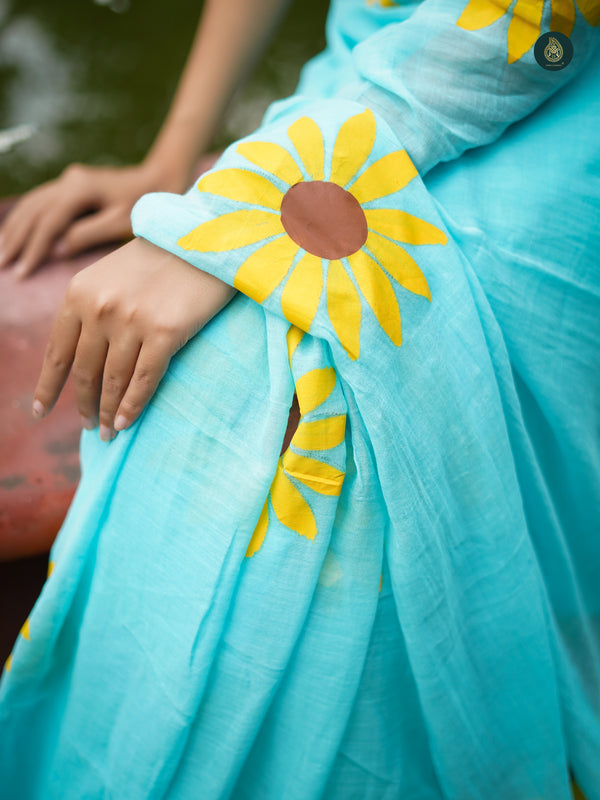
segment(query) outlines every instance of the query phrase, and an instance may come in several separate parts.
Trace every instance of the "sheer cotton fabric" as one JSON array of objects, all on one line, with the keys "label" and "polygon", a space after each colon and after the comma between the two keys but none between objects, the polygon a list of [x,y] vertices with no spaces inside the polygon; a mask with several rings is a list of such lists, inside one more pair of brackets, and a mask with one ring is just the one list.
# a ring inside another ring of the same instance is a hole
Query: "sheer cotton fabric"
[{"label": "sheer cotton fabric", "polygon": [[[426,0],[417,9],[348,2],[333,4],[328,27],[330,49],[305,70],[296,96],[273,106],[262,129],[233,146],[185,196],[149,195],[133,211],[135,232],[238,287],[241,294],[177,355],[142,421],[108,445],[84,432],[82,484],[52,553],[53,571],[18,643],[1,685],[0,776],[17,797],[462,798],[570,798],[570,769],[589,800],[599,797],[598,596],[598,261],[598,69],[592,56],[597,34],[597,7],[573,7],[575,60],[561,73],[543,71],[526,45],[535,32],[570,18],[541,3],[539,23],[518,4],[491,23],[489,6]],[[288,450],[278,457],[294,392],[302,418]]]}]

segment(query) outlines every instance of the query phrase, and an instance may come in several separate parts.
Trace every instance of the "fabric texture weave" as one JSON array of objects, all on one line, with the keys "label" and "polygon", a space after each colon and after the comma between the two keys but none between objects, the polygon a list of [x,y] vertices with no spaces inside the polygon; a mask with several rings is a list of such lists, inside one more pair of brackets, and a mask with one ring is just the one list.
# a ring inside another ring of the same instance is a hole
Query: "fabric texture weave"
[{"label": "fabric texture weave", "polygon": [[[82,483],[52,553],[52,571],[0,683],[0,783],[12,798],[171,798],[479,800],[569,800],[572,773],[588,800],[600,800],[600,449],[600,297],[600,186],[598,4],[432,0],[402,5],[339,0],[330,9],[327,50],[305,68],[296,95],[272,106],[260,130],[233,145],[185,195],[147,194],[133,210],[134,232],[240,289],[233,301],[173,359],[159,390],[139,422],[107,445],[93,431],[82,434]],[[566,32],[574,45],[573,62],[563,71],[545,71],[533,58],[533,44],[547,30]],[[300,423],[284,455],[280,450],[294,393],[300,406]]]}]

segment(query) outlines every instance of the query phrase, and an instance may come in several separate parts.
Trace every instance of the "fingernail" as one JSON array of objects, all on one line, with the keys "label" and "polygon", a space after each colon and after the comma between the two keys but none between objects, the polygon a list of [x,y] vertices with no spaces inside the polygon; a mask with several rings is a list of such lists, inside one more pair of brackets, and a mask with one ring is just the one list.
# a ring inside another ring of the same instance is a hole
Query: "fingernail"
[{"label": "fingernail", "polygon": [[93,430],[95,427],[94,421],[91,419],[82,415],[81,414],[80,418],[82,426],[87,430]]},{"label": "fingernail", "polygon": [[114,425],[114,430],[119,431],[123,430],[127,427],[128,423],[127,418],[123,415],[118,415],[115,420]]},{"label": "fingernail", "polygon": [[37,399],[33,401],[32,408],[32,415],[37,419],[42,419],[46,414],[46,407]]},{"label": "fingernail", "polygon": [[60,241],[52,248],[52,255],[56,258],[62,258],[68,255],[68,248],[65,242]]},{"label": "fingernail", "polygon": [[104,442],[110,442],[116,435],[114,431],[109,427],[104,425],[100,425],[100,429],[99,431],[101,440]]},{"label": "fingernail", "polygon": [[27,264],[22,261],[17,261],[14,265],[14,272],[17,277],[21,278],[25,276],[27,271]]}]

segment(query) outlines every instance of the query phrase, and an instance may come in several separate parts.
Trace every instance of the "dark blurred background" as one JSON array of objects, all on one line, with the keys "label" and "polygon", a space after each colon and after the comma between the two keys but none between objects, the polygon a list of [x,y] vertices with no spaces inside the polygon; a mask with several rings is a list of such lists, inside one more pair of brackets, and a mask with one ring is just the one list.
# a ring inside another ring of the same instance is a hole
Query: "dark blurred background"
[{"label": "dark blurred background", "polygon": [[[137,163],[147,151],[166,113],[203,7],[199,0],[0,0],[0,196],[18,194],[57,174],[71,161],[113,165]],[[237,94],[214,145],[222,146],[256,128],[269,102],[293,92],[302,64],[323,47],[327,0],[296,0],[254,75]]]}]

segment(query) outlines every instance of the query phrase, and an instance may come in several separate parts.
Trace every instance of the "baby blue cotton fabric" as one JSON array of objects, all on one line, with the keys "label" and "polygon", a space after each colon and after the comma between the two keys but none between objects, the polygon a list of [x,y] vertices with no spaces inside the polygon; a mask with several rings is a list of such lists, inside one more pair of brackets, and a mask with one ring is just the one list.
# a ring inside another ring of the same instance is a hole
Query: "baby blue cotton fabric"
[{"label": "baby blue cotton fabric", "polygon": [[[600,800],[600,448],[600,225],[600,112],[597,5],[573,6],[573,62],[558,72],[538,65],[526,38],[564,23],[549,3],[514,6],[478,30],[461,1],[430,0],[401,7],[340,0],[330,10],[327,50],[305,68],[296,95],[272,106],[261,129],[227,150],[214,169],[183,196],[148,194],[134,208],[134,232],[241,289],[235,299],[173,359],[160,388],[138,423],[107,445],[92,431],[82,435],[82,483],[51,554],[53,568],[0,683],[0,785],[6,798],[238,799],[569,800],[572,775],[588,800]],[[353,253],[329,230],[326,256],[306,236],[328,221],[312,190],[325,182],[332,207],[343,197],[370,232]],[[294,393],[300,403],[301,423],[283,457],[279,454]],[[299,184],[307,197],[302,230],[291,235]]]}]

